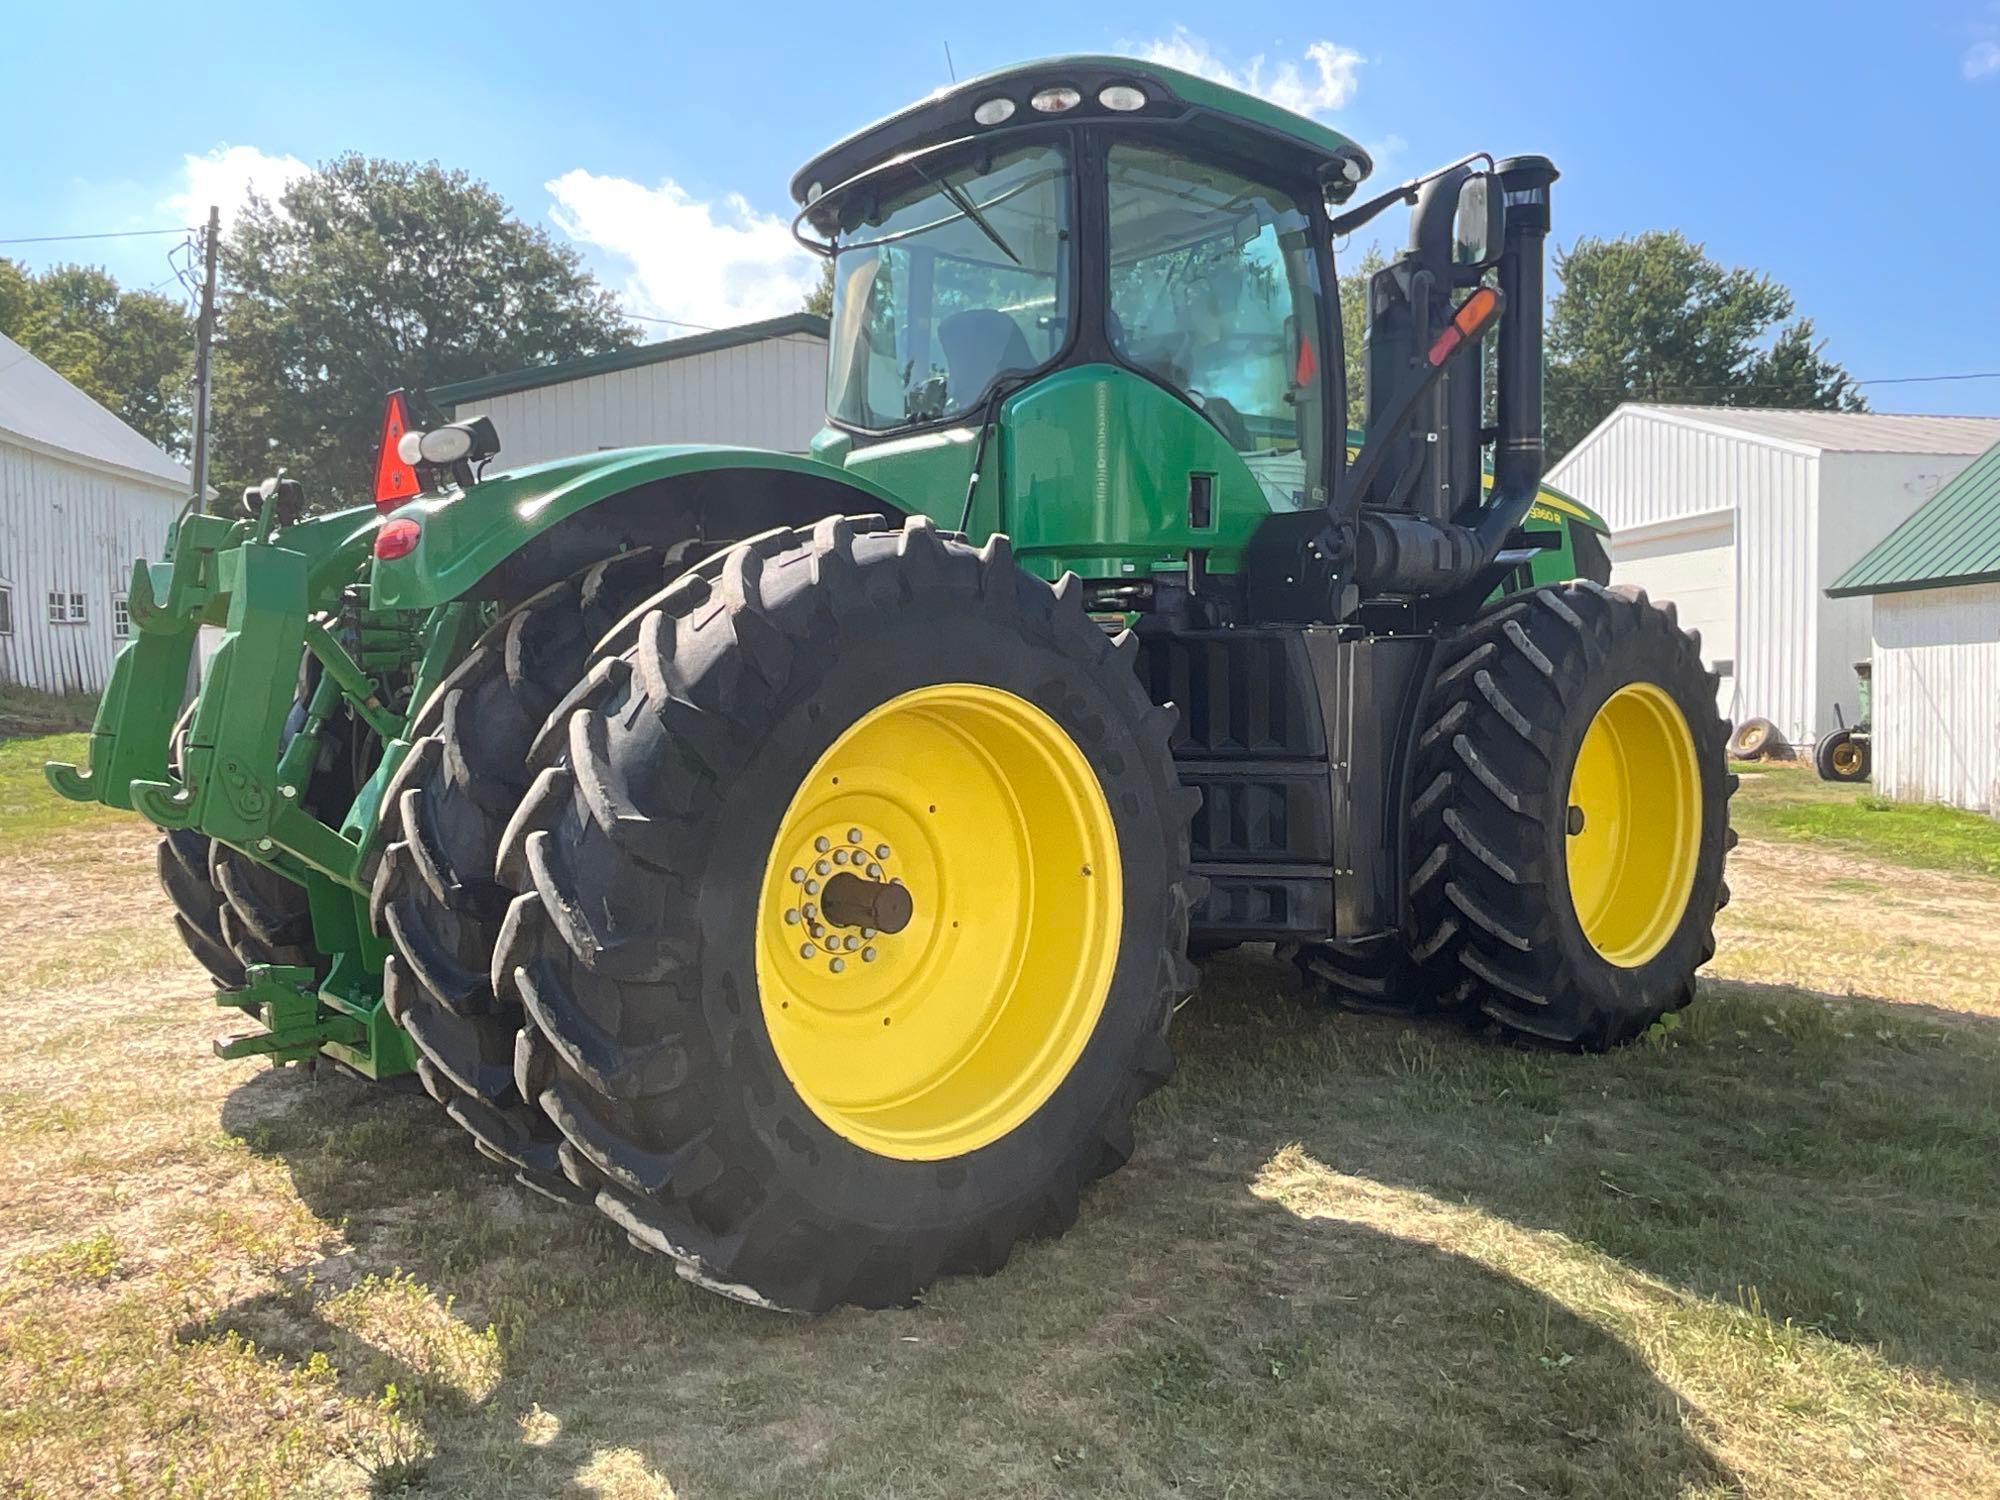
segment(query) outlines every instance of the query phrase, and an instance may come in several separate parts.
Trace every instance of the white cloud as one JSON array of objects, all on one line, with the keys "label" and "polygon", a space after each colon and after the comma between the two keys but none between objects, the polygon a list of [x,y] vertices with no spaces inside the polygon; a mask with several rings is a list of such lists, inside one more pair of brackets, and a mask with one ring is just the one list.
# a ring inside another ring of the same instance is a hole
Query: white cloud
[{"label": "white cloud", "polygon": [[1304,49],[1304,63],[1288,60],[1271,63],[1261,52],[1236,67],[1224,61],[1207,42],[1178,24],[1170,36],[1126,46],[1125,50],[1141,59],[1182,70],[1261,97],[1276,105],[1305,116],[1323,115],[1344,107],[1355,94],[1362,57],[1358,52],[1326,40],[1314,40]]},{"label": "white cloud", "polygon": [[1972,43],[1964,55],[1962,65],[1963,75],[1969,82],[2000,75],[2000,40],[1984,38]]},{"label": "white cloud", "polygon": [[220,146],[203,155],[186,155],[183,160],[183,189],[165,199],[165,206],[189,226],[204,223],[210,205],[219,206],[224,231],[246,204],[252,191],[274,203],[288,184],[311,171],[307,164],[290,155],[272,155],[249,146]]},{"label": "white cloud", "polygon": [[624,265],[623,299],[630,312],[717,328],[798,310],[819,276],[816,259],[797,245],[784,218],[760,212],[736,192],[712,202],[698,199],[669,178],[653,187],[576,168],[545,184],[555,201],[550,214],[557,226],[575,241],[601,250]]}]

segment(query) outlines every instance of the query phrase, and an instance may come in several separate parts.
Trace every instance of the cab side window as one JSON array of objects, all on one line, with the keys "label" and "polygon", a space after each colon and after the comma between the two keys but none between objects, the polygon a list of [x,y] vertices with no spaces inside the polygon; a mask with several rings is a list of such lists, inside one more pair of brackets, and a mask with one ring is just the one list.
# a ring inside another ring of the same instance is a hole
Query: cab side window
[{"label": "cab side window", "polygon": [[1324,443],[1317,262],[1311,252],[1311,219],[1290,194],[1222,168],[1150,147],[1116,145],[1108,156],[1110,285],[1108,337],[1119,358],[1183,394],[1247,461],[1274,509],[1300,509],[1312,504]]}]

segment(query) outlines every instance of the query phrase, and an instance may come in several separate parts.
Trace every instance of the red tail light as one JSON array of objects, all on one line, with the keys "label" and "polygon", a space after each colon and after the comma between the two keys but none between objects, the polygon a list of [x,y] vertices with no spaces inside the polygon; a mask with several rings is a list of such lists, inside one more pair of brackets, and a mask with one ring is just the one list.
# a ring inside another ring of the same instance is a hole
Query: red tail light
[{"label": "red tail light", "polygon": [[385,407],[382,438],[378,453],[374,487],[374,502],[380,511],[392,509],[421,494],[422,486],[412,465],[403,460],[398,450],[400,439],[412,426],[408,402],[401,389],[389,394]]},{"label": "red tail light", "polygon": [[392,561],[407,556],[417,545],[421,534],[418,522],[405,517],[390,520],[382,524],[375,537],[373,551],[377,560]]}]

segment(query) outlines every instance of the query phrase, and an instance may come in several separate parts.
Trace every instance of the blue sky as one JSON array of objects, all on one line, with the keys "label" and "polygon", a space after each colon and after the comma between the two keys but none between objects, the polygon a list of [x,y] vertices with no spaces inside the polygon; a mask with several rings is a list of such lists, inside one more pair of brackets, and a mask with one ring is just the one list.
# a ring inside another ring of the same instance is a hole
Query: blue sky
[{"label": "blue sky", "polygon": [[[1677,225],[1725,261],[1761,267],[1790,285],[1836,356],[1861,378],[2000,370],[2000,0],[1737,0],[1733,3],[1322,6],[1241,1],[1170,8],[1012,0],[1002,6],[545,3],[452,9],[211,4],[196,8],[87,3],[12,8],[0,119],[11,147],[0,175],[0,239],[190,223],[197,206],[346,149],[443,161],[489,180],[524,216],[575,242],[632,312],[708,325],[789,309],[812,269],[791,256],[784,183],[815,148],[945,82],[947,44],[960,76],[1028,57],[1071,51],[1149,52],[1277,93],[1374,148],[1382,183],[1473,148],[1544,151],[1565,171],[1556,202],[1557,241]],[[165,280],[167,239],[0,247],[0,255],[97,261],[134,286]],[[2000,380],[1868,387],[1878,410],[2000,413]]]}]

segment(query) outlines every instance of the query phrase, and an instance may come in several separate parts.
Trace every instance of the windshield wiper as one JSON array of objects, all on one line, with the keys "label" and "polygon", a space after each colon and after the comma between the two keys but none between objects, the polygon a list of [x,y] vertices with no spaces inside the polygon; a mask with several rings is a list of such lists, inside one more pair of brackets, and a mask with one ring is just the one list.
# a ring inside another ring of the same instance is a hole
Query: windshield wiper
[{"label": "windshield wiper", "polygon": [[918,175],[944,192],[957,207],[1018,267],[1024,265],[1019,257],[967,195],[945,178],[932,179],[917,166]]}]

